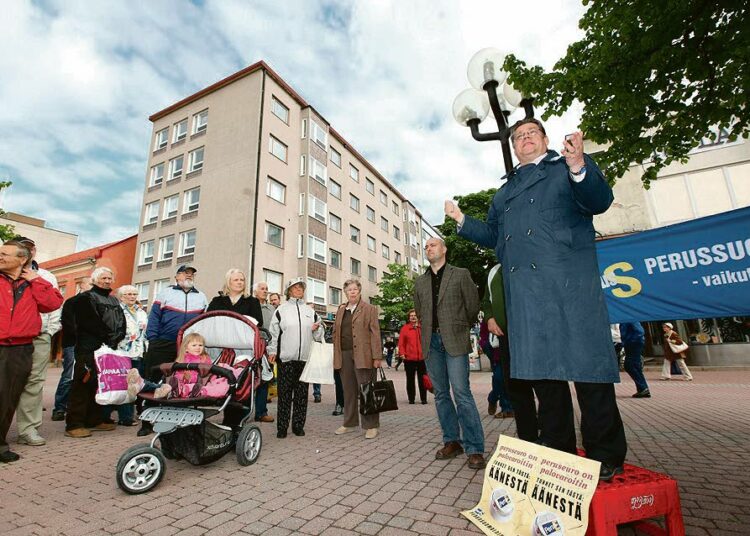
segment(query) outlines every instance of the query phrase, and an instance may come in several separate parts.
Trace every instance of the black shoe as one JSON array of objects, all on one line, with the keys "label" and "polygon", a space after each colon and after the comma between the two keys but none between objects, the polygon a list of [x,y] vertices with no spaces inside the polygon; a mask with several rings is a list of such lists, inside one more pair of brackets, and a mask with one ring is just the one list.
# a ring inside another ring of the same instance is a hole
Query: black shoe
[{"label": "black shoe", "polygon": [[20,459],[19,455],[11,451],[5,451],[1,453],[0,454],[0,462],[5,463],[15,462],[16,461]]},{"label": "black shoe", "polygon": [[54,410],[52,413],[51,420],[54,421],[61,421],[65,420],[65,413],[64,411]]},{"label": "black shoe", "polygon": [[426,405],[428,403],[427,400],[425,400],[421,401],[422,406],[423,405]]},{"label": "black shoe", "polygon": [[649,389],[647,388],[642,391],[640,391],[631,396],[633,397],[631,398],[651,398],[651,394]]},{"label": "black shoe", "polygon": [[277,434],[277,438],[286,438],[287,436],[287,432],[285,431],[278,431]]},{"label": "black shoe", "polygon": [[304,436],[306,435],[304,430],[302,429],[298,429],[300,430],[293,430],[294,435],[299,436]]},{"label": "black shoe", "polygon": [[117,425],[118,424],[120,426],[126,426],[130,427],[138,425],[138,422],[134,420],[131,420],[127,421],[118,421]]},{"label": "black shoe", "polygon": [[409,401],[409,404],[415,404],[415,402],[413,401]]},{"label": "black shoe", "polygon": [[337,404],[335,407],[334,411],[332,413],[333,416],[338,416],[343,414],[343,408],[342,406]]},{"label": "black shoe", "polygon": [[314,396],[314,403],[320,403],[321,401],[321,396]]},{"label": "black shoe", "polygon": [[143,422],[141,427],[137,432],[137,437],[143,437],[149,435],[153,432],[153,428],[151,423],[145,422]]},{"label": "black shoe", "polygon": [[610,481],[614,476],[618,474],[623,474],[624,470],[622,465],[614,466],[604,462],[601,463],[599,478],[600,481]]}]

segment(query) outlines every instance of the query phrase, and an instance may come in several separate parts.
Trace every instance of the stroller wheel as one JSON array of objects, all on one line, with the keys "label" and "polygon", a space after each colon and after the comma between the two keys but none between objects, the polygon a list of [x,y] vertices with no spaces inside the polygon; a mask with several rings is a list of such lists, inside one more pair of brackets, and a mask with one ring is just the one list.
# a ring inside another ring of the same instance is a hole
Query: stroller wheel
[{"label": "stroller wheel", "polygon": [[142,444],[130,448],[120,457],[116,469],[116,478],[118,486],[127,493],[132,494],[144,493],[155,487],[162,479],[166,470],[166,460],[160,451],[147,444]]},{"label": "stroller wheel", "polygon": [[236,446],[236,452],[238,463],[243,466],[247,466],[255,463],[260,453],[262,446],[262,437],[260,429],[255,425],[249,425],[242,428],[238,436]]}]

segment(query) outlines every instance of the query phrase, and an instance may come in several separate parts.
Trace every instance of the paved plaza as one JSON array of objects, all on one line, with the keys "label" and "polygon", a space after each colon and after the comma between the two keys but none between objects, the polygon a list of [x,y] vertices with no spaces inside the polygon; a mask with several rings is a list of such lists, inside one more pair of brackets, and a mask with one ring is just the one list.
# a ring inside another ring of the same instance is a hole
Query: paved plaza
[{"label": "paved plaza", "polygon": [[[333,436],[342,419],[333,415],[333,386],[323,386],[323,404],[310,403],[305,437],[276,438],[275,424],[262,424],[264,446],[256,464],[240,468],[232,452],[214,464],[198,467],[170,460],[165,478],[150,494],[127,496],[115,485],[114,464],[125,449],[144,441],[135,436],[136,428],[119,427],[116,431],[98,433],[84,440],[63,437],[64,423],[50,421],[52,396],[61,369],[50,369],[45,391],[46,417],[40,433],[49,441],[43,448],[15,445],[15,423],[8,438],[12,448],[24,457],[17,463],[0,465],[0,516],[3,536],[41,534],[198,535],[265,534],[384,535],[459,535],[480,533],[459,512],[475,505],[481,493],[482,473],[468,469],[465,455],[447,462],[433,460],[442,440],[431,394],[428,405],[407,405],[403,372],[388,371],[399,393],[400,411],[382,415],[380,437],[368,442],[361,433]],[[629,441],[628,462],[673,476],[679,483],[687,535],[747,534],[750,521],[747,486],[750,463],[750,371],[694,371],[695,382],[659,381],[656,369],[646,372],[654,398],[635,400],[633,384],[626,375],[616,390]],[[488,454],[493,450],[499,434],[514,434],[512,419],[496,419],[486,414],[486,397],[490,387],[490,374],[472,373],[472,386],[483,420]],[[276,412],[276,403],[270,405],[271,415]]]}]

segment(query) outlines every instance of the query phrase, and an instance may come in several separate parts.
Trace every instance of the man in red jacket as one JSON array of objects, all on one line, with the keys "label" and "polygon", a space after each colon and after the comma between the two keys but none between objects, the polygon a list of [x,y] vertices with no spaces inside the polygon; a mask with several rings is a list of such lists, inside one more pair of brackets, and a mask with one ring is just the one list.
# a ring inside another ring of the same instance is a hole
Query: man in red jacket
[{"label": "man in red jacket", "polygon": [[63,299],[59,291],[31,269],[31,253],[25,245],[19,242],[10,241],[0,246],[0,462],[6,463],[18,460],[20,455],[10,451],[5,439],[20,397],[32,368],[33,340],[41,331],[42,325],[40,314],[54,311],[61,306]]}]

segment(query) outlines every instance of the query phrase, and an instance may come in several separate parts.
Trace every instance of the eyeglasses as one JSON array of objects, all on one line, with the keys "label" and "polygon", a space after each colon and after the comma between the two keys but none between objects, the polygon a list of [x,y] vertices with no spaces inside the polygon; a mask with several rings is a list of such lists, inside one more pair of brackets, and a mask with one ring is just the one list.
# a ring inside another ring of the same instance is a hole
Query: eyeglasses
[{"label": "eyeglasses", "polygon": [[513,135],[512,141],[515,142],[525,139],[525,138],[534,136],[542,132],[538,129],[530,129],[524,132],[518,132]]}]

